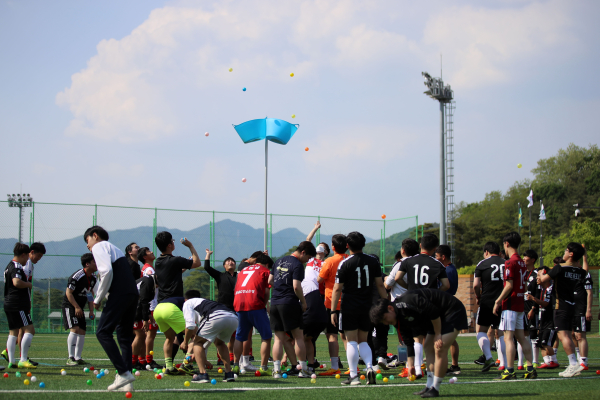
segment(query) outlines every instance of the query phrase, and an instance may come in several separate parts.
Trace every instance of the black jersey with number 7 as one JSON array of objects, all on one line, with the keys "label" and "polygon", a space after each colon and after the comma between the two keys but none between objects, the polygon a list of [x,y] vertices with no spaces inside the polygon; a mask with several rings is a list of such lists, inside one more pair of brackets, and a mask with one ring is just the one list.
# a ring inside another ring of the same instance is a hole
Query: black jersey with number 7
[{"label": "black jersey with number 7", "polygon": [[426,254],[419,254],[405,259],[401,264],[399,270],[405,272],[408,282],[408,290],[423,288],[429,288],[436,289],[440,286],[438,282],[443,278],[447,278],[447,276],[444,265],[434,258]]}]

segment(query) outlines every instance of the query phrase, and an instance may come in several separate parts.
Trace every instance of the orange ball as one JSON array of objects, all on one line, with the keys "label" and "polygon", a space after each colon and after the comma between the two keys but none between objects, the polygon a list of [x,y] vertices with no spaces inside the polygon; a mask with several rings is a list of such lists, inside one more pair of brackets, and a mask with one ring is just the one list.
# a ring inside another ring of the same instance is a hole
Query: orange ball
[{"label": "orange ball", "polygon": [[381,217],[382,219],[386,219],[386,215],[384,213]]},{"label": "orange ball", "polygon": [[305,151],[309,151],[309,148],[307,147],[306,146]]},{"label": "orange ball", "polygon": [[32,375],[32,373],[31,372],[27,372],[26,376],[27,374],[27,377],[31,377]]},{"label": "orange ball", "polygon": [[365,380],[365,375],[361,375],[360,378],[361,380]]}]

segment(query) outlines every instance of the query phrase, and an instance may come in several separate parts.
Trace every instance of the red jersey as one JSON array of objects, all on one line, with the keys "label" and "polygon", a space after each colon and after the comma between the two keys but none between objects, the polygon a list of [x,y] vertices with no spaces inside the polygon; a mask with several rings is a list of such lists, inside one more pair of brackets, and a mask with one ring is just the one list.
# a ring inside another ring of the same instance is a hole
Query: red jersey
[{"label": "red jersey", "polygon": [[270,272],[266,267],[257,264],[243,268],[238,274],[234,292],[234,309],[236,312],[241,311],[251,311],[265,308],[266,303],[265,292],[268,287],[268,281]]},{"label": "red jersey", "polygon": [[518,312],[524,312],[524,294],[526,290],[525,277],[527,273],[527,269],[525,263],[518,254],[514,253],[505,263],[504,270],[504,287],[507,280],[512,280],[513,288],[510,294],[502,303],[502,310],[510,310]]}]

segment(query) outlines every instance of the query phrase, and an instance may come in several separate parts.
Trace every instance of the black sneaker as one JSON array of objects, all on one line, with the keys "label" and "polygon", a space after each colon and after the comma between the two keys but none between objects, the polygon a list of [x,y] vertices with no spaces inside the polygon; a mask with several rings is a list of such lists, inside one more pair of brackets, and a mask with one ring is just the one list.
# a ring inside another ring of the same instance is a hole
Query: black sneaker
[{"label": "black sneaker", "polygon": [[494,360],[490,358],[489,360],[486,360],[482,368],[482,372],[488,372],[491,368],[491,367],[495,365],[495,364]]},{"label": "black sneaker", "polygon": [[461,373],[461,370],[459,366],[450,365],[452,366],[447,370],[447,374],[453,374],[457,375]]},{"label": "black sneaker", "polygon": [[226,372],[224,373],[223,382],[235,382],[234,374],[233,371],[229,371],[231,372]]},{"label": "black sneaker", "polygon": [[252,355],[249,356],[249,361],[251,362],[255,360],[254,356]]},{"label": "black sneaker", "polygon": [[358,363],[358,365],[366,365],[364,361],[363,362],[362,358],[359,358]]},{"label": "black sneaker", "polygon": [[273,359],[270,355],[268,359],[269,362],[273,362]]},{"label": "black sneaker", "polygon": [[490,349],[492,352],[496,352],[497,351],[497,347],[494,345],[493,346],[492,345]]},{"label": "black sneaker", "polygon": [[181,375],[185,375],[184,374],[192,376],[195,374],[194,369],[194,367],[190,364],[183,364],[179,367],[181,368],[177,368]]},{"label": "black sneaker", "polygon": [[419,396],[423,394],[429,390],[429,388],[425,387],[423,389],[417,392],[413,392],[413,395],[417,395]]},{"label": "black sneaker", "polygon": [[193,383],[210,383],[210,379],[208,373],[203,373],[205,374],[198,374],[190,381]]},{"label": "black sneaker", "polygon": [[537,370],[535,369],[530,370],[532,371],[526,371],[526,372],[523,376],[524,379],[536,379],[537,377]]},{"label": "black sneaker", "polygon": [[157,364],[154,360],[150,363],[146,365],[149,365],[151,370],[154,370],[156,368],[161,369],[164,367],[158,364]]},{"label": "black sneaker", "polygon": [[338,362],[339,368],[341,370],[345,369],[344,368],[343,364],[342,363],[341,358]]},{"label": "black sneaker", "polygon": [[439,392],[433,387],[432,387],[420,396],[422,397],[420,398],[428,398],[435,397],[439,397]]},{"label": "black sneaker", "polygon": [[132,369],[141,370],[145,370],[145,365],[143,366],[138,362],[134,362],[136,363],[132,363]]},{"label": "black sneaker", "polygon": [[315,362],[314,360],[313,364],[308,364],[307,366],[312,368],[315,369],[319,369],[321,364],[318,362],[316,358],[315,357]]},{"label": "black sneaker", "polygon": [[349,376],[347,380],[341,382],[342,385],[350,385],[354,386],[356,385],[360,385],[360,380],[358,376],[356,376],[353,378]]},{"label": "black sneaker", "polygon": [[367,377],[366,375],[367,385],[375,385],[376,383],[376,375],[372,368],[369,368],[367,371]]},{"label": "black sneaker", "polygon": [[224,364],[222,360],[220,359],[219,359],[216,364],[218,366],[223,366]]},{"label": "black sneaker", "polygon": [[475,364],[480,365],[484,365],[484,364],[486,360],[485,355],[482,354],[478,359],[474,361]]},{"label": "black sneaker", "polygon": [[286,374],[287,374],[289,378],[289,376],[298,376],[300,372],[301,371],[294,367],[287,371]]},{"label": "black sneaker", "polygon": [[28,359],[28,360],[32,365],[37,366],[39,365],[39,363],[34,361],[29,358]]},{"label": "black sneaker", "polygon": [[164,375],[168,375],[173,376],[182,375],[183,373],[179,371],[179,370],[174,367],[173,368],[165,370]]}]

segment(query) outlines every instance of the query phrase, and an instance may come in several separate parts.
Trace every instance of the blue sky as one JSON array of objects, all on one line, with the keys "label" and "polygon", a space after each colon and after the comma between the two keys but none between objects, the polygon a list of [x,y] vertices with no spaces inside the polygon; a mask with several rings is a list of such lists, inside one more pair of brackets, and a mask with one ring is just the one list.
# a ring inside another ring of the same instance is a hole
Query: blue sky
[{"label": "blue sky", "polygon": [[537,160],[551,156],[571,142],[584,147],[599,140],[597,121],[600,87],[597,71],[599,48],[598,3],[586,1],[300,1],[159,1],[95,2],[4,1],[0,3],[0,126],[5,152],[0,163],[4,192],[16,193],[21,186],[39,201],[252,212],[263,211],[263,143],[244,145],[230,125],[265,116],[280,118],[300,124],[300,129],[287,146],[271,145],[270,211],[276,213],[322,215],[356,218],[395,218],[418,214],[420,221],[439,222],[439,119],[437,103],[425,96],[421,70],[439,77],[440,53],[444,56],[444,80],[453,87],[457,103],[455,118],[455,200],[476,202],[491,190],[506,190],[514,181],[529,178]]}]

